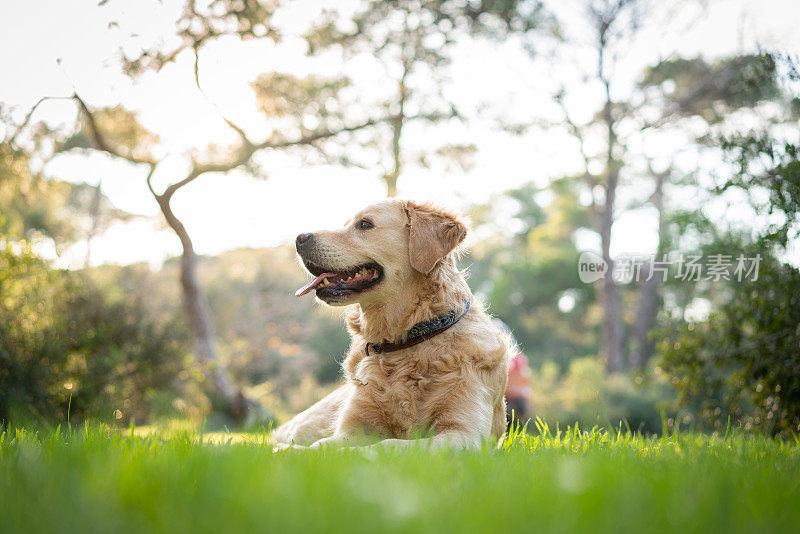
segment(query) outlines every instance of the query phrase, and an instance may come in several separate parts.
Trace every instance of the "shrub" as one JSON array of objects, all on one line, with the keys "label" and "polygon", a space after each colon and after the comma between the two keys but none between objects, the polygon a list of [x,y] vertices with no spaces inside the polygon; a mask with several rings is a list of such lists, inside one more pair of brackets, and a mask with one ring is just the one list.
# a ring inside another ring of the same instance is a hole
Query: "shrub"
[{"label": "shrub", "polygon": [[678,392],[678,406],[695,406],[700,421],[716,429],[724,429],[729,419],[746,429],[786,435],[800,431],[800,349],[798,345],[800,318],[800,271],[767,256],[757,281],[748,283],[740,288],[729,302],[703,323],[681,322],[666,328],[662,333],[659,345],[665,370],[674,376],[672,383]]},{"label": "shrub", "polygon": [[169,323],[159,324],[152,320],[138,299],[128,296],[115,300],[106,296],[81,274],[52,269],[32,252],[27,242],[21,241],[0,248],[0,420],[6,423],[13,420],[45,422],[66,419],[68,411],[74,421],[92,416],[126,422],[135,417],[140,421],[165,397],[158,392],[168,389],[181,367],[185,342],[180,329]]}]

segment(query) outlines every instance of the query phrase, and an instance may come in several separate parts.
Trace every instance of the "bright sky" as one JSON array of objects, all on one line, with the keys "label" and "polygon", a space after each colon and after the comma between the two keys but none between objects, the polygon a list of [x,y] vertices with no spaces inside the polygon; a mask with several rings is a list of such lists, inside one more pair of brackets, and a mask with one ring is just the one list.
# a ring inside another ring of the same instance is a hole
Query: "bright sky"
[{"label": "bright sky", "polygon": [[[21,117],[41,95],[71,95],[73,85],[92,106],[121,104],[138,112],[141,122],[160,137],[170,154],[235,140],[214,109],[198,92],[192,80],[192,58],[185,54],[157,75],[147,75],[135,83],[119,72],[119,47],[132,53],[170,35],[183,2],[175,0],[110,1],[99,7],[97,0],[31,0],[24,2],[0,1],[0,102],[16,107]],[[548,97],[561,70],[544,56],[532,63],[516,41],[495,45],[484,42],[464,42],[455,49],[448,94],[467,112],[485,106],[489,112],[465,125],[426,129],[420,125],[409,128],[405,146],[412,149],[452,142],[472,142],[478,147],[474,166],[467,174],[435,165],[430,169],[408,167],[399,182],[400,197],[430,199],[459,208],[532,180],[543,185],[549,178],[581,169],[575,144],[564,133],[533,131],[520,137],[496,129],[492,118],[505,113],[515,119],[553,113]],[[354,211],[384,196],[379,169],[345,169],[329,166],[310,166],[283,154],[264,154],[259,160],[268,173],[268,180],[255,180],[240,172],[206,176],[180,191],[173,199],[174,209],[185,223],[200,253],[211,254],[241,246],[265,247],[286,241],[303,231],[341,225]],[[796,31],[800,5],[796,0],[711,0],[705,11],[690,2],[668,17],[671,23],[646,32],[621,63],[621,86],[633,81],[642,67],[670,54],[714,56],[760,47],[800,53],[800,33]],[[280,11],[278,21],[287,36],[281,44],[227,39],[206,48],[201,56],[201,80],[208,95],[223,112],[258,139],[261,125],[249,83],[264,71],[288,71],[296,74],[349,72],[367,84],[378,84],[368,62],[343,64],[330,58],[307,59],[298,36],[325,1],[296,0]],[[101,183],[104,192],[120,209],[152,217],[116,226],[92,242],[92,263],[149,261],[155,265],[181,250],[176,237],[162,229],[158,210],[143,181],[143,171],[105,157],[68,155],[55,158],[45,169],[49,175],[76,182]],[[655,242],[655,222],[650,213],[634,213],[615,225],[614,238],[617,251],[648,252]],[[74,121],[75,107],[67,102],[52,101],[41,106],[34,118],[56,125]],[[577,119],[586,119],[595,107],[590,95],[574,94],[567,104]],[[177,156],[163,165],[155,181],[162,186],[180,177],[184,165]],[[85,251],[80,244],[64,260],[81,262]]]}]

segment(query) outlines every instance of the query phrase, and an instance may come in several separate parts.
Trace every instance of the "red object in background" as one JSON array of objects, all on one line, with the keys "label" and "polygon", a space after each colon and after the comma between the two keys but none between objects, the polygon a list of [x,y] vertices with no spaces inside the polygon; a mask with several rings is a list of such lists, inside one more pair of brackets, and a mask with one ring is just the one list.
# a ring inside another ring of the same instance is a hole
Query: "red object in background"
[{"label": "red object in background", "polygon": [[509,336],[510,345],[516,348],[516,354],[509,360],[508,381],[505,395],[509,425],[511,424],[513,411],[513,419],[525,422],[530,418],[532,409],[531,404],[532,397],[531,372],[528,360],[524,353],[520,350],[517,342],[509,326],[496,316],[492,321],[498,329]]},{"label": "red object in background", "polygon": [[527,420],[530,416],[532,391],[531,384],[531,373],[528,360],[524,353],[519,352],[509,361],[508,378],[508,382],[505,395],[508,409],[509,420],[513,409],[515,419],[523,421]]}]

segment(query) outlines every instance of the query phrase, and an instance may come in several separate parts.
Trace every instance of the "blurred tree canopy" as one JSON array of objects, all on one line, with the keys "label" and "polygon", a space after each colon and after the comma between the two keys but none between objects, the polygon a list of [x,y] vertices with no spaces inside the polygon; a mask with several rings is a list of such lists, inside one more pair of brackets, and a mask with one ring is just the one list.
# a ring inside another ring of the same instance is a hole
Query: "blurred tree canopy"
[{"label": "blurred tree canopy", "polygon": [[[501,210],[512,211],[512,221],[477,244],[470,256],[474,261],[469,268],[469,279],[472,287],[485,294],[490,304],[490,310],[508,324],[534,365],[540,366],[547,361],[556,362],[564,371],[575,357],[597,353],[598,313],[595,286],[581,283],[577,269],[579,253],[572,236],[575,232],[590,225],[589,209],[579,202],[577,193],[580,177],[567,177],[552,182],[547,190],[543,191],[530,184],[508,192],[507,197],[515,203],[515,209],[492,198],[476,222],[480,232],[482,224],[490,225],[492,221],[503,220]],[[552,195],[546,205],[537,200],[544,191]],[[511,236],[506,230],[509,226],[517,230]]]},{"label": "blurred tree canopy", "polygon": [[143,421],[169,403],[172,384],[184,364],[185,338],[172,322],[155,322],[146,312],[140,298],[131,293],[118,300],[109,299],[84,276],[50,268],[33,253],[25,241],[15,244],[6,244],[0,252],[0,409],[0,423],[66,421],[68,410],[72,421],[84,420],[89,415],[107,420],[118,419]]},{"label": "blurred tree canopy", "polygon": [[512,31],[529,31],[540,23],[542,7],[539,1],[532,2],[483,0],[475,2],[460,2],[449,0],[402,0],[396,1],[364,0],[352,16],[344,17],[335,9],[327,10],[306,36],[310,54],[319,54],[335,48],[348,60],[361,55],[376,60],[386,77],[369,91],[362,91],[359,100],[351,108],[367,107],[367,115],[384,114],[391,119],[366,131],[359,140],[362,156],[358,165],[381,169],[388,196],[396,196],[398,180],[406,166],[417,164],[427,168],[433,159],[443,159],[464,169],[470,166],[470,156],[477,149],[472,144],[452,142],[413,153],[406,145],[404,134],[412,122],[419,121],[435,124],[453,120],[463,120],[464,116],[444,90],[450,56],[457,41],[471,35],[489,38],[505,37]]},{"label": "blurred tree canopy", "polygon": [[726,57],[710,62],[702,58],[681,58],[667,59],[645,70],[640,86],[646,89],[655,89],[662,109],[658,121],[663,122],[680,118],[698,116],[710,124],[718,123],[731,113],[743,107],[752,107],[756,104],[785,97],[778,84],[778,73],[775,58],[769,54],[746,54],[730,57]]},{"label": "blurred tree canopy", "polygon": [[87,213],[80,186],[47,179],[31,172],[27,154],[1,142],[0,147],[0,335],[0,423],[32,421],[37,424],[67,419],[68,410],[72,420],[81,420],[90,415],[110,420],[118,409],[118,419],[143,421],[154,412],[156,404],[168,402],[169,392],[183,363],[185,338],[173,321],[155,322],[146,312],[140,298],[133,292],[110,298],[82,274],[53,268],[33,251],[34,245],[50,239],[57,243],[79,237],[81,228],[80,213]]},{"label": "blurred tree canopy", "polygon": [[796,244],[800,214],[800,161],[796,134],[793,142],[762,133],[733,136],[719,141],[738,171],[720,187],[720,193],[735,187],[752,193],[767,191],[767,205],[758,206],[760,212],[778,216],[778,222],[773,223],[748,247],[749,256],[761,258],[757,281],[730,285],[730,294],[705,322],[675,321],[664,328],[659,346],[663,364],[674,377],[673,381],[679,393],[679,406],[697,406],[702,420],[717,428],[724,428],[729,418],[746,429],[789,436],[800,431],[800,271],[797,263]]},{"label": "blurred tree canopy", "polygon": [[31,237],[37,232],[51,236],[59,241],[71,237],[73,230],[67,219],[58,216],[58,212],[66,208],[70,194],[69,184],[45,179],[39,175],[30,172],[29,156],[25,152],[15,149],[9,143],[0,143],[0,207],[0,234]]},{"label": "blurred tree canopy", "polygon": [[[185,2],[183,12],[176,22],[176,32],[172,42],[144,49],[135,55],[124,55],[122,65],[124,70],[131,76],[137,76],[151,70],[159,71],[166,65],[174,61],[184,51],[192,51],[198,62],[201,49],[210,42],[226,36],[233,36],[243,39],[265,38],[274,41],[280,41],[280,32],[272,23],[272,18],[279,4],[276,0],[212,0],[208,2],[198,2],[191,0]],[[198,76],[196,63],[195,76]]]}]

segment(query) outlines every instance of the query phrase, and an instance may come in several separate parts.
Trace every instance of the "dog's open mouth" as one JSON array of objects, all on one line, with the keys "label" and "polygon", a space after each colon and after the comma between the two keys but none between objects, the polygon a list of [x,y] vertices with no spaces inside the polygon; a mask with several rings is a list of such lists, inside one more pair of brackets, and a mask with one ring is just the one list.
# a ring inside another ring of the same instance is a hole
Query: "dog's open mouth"
[{"label": "dog's open mouth", "polygon": [[316,278],[296,291],[295,295],[299,297],[317,289],[317,296],[321,298],[330,297],[345,297],[368,290],[378,284],[383,279],[383,270],[378,263],[369,263],[360,265],[345,271],[335,271],[304,261],[305,266]]}]

